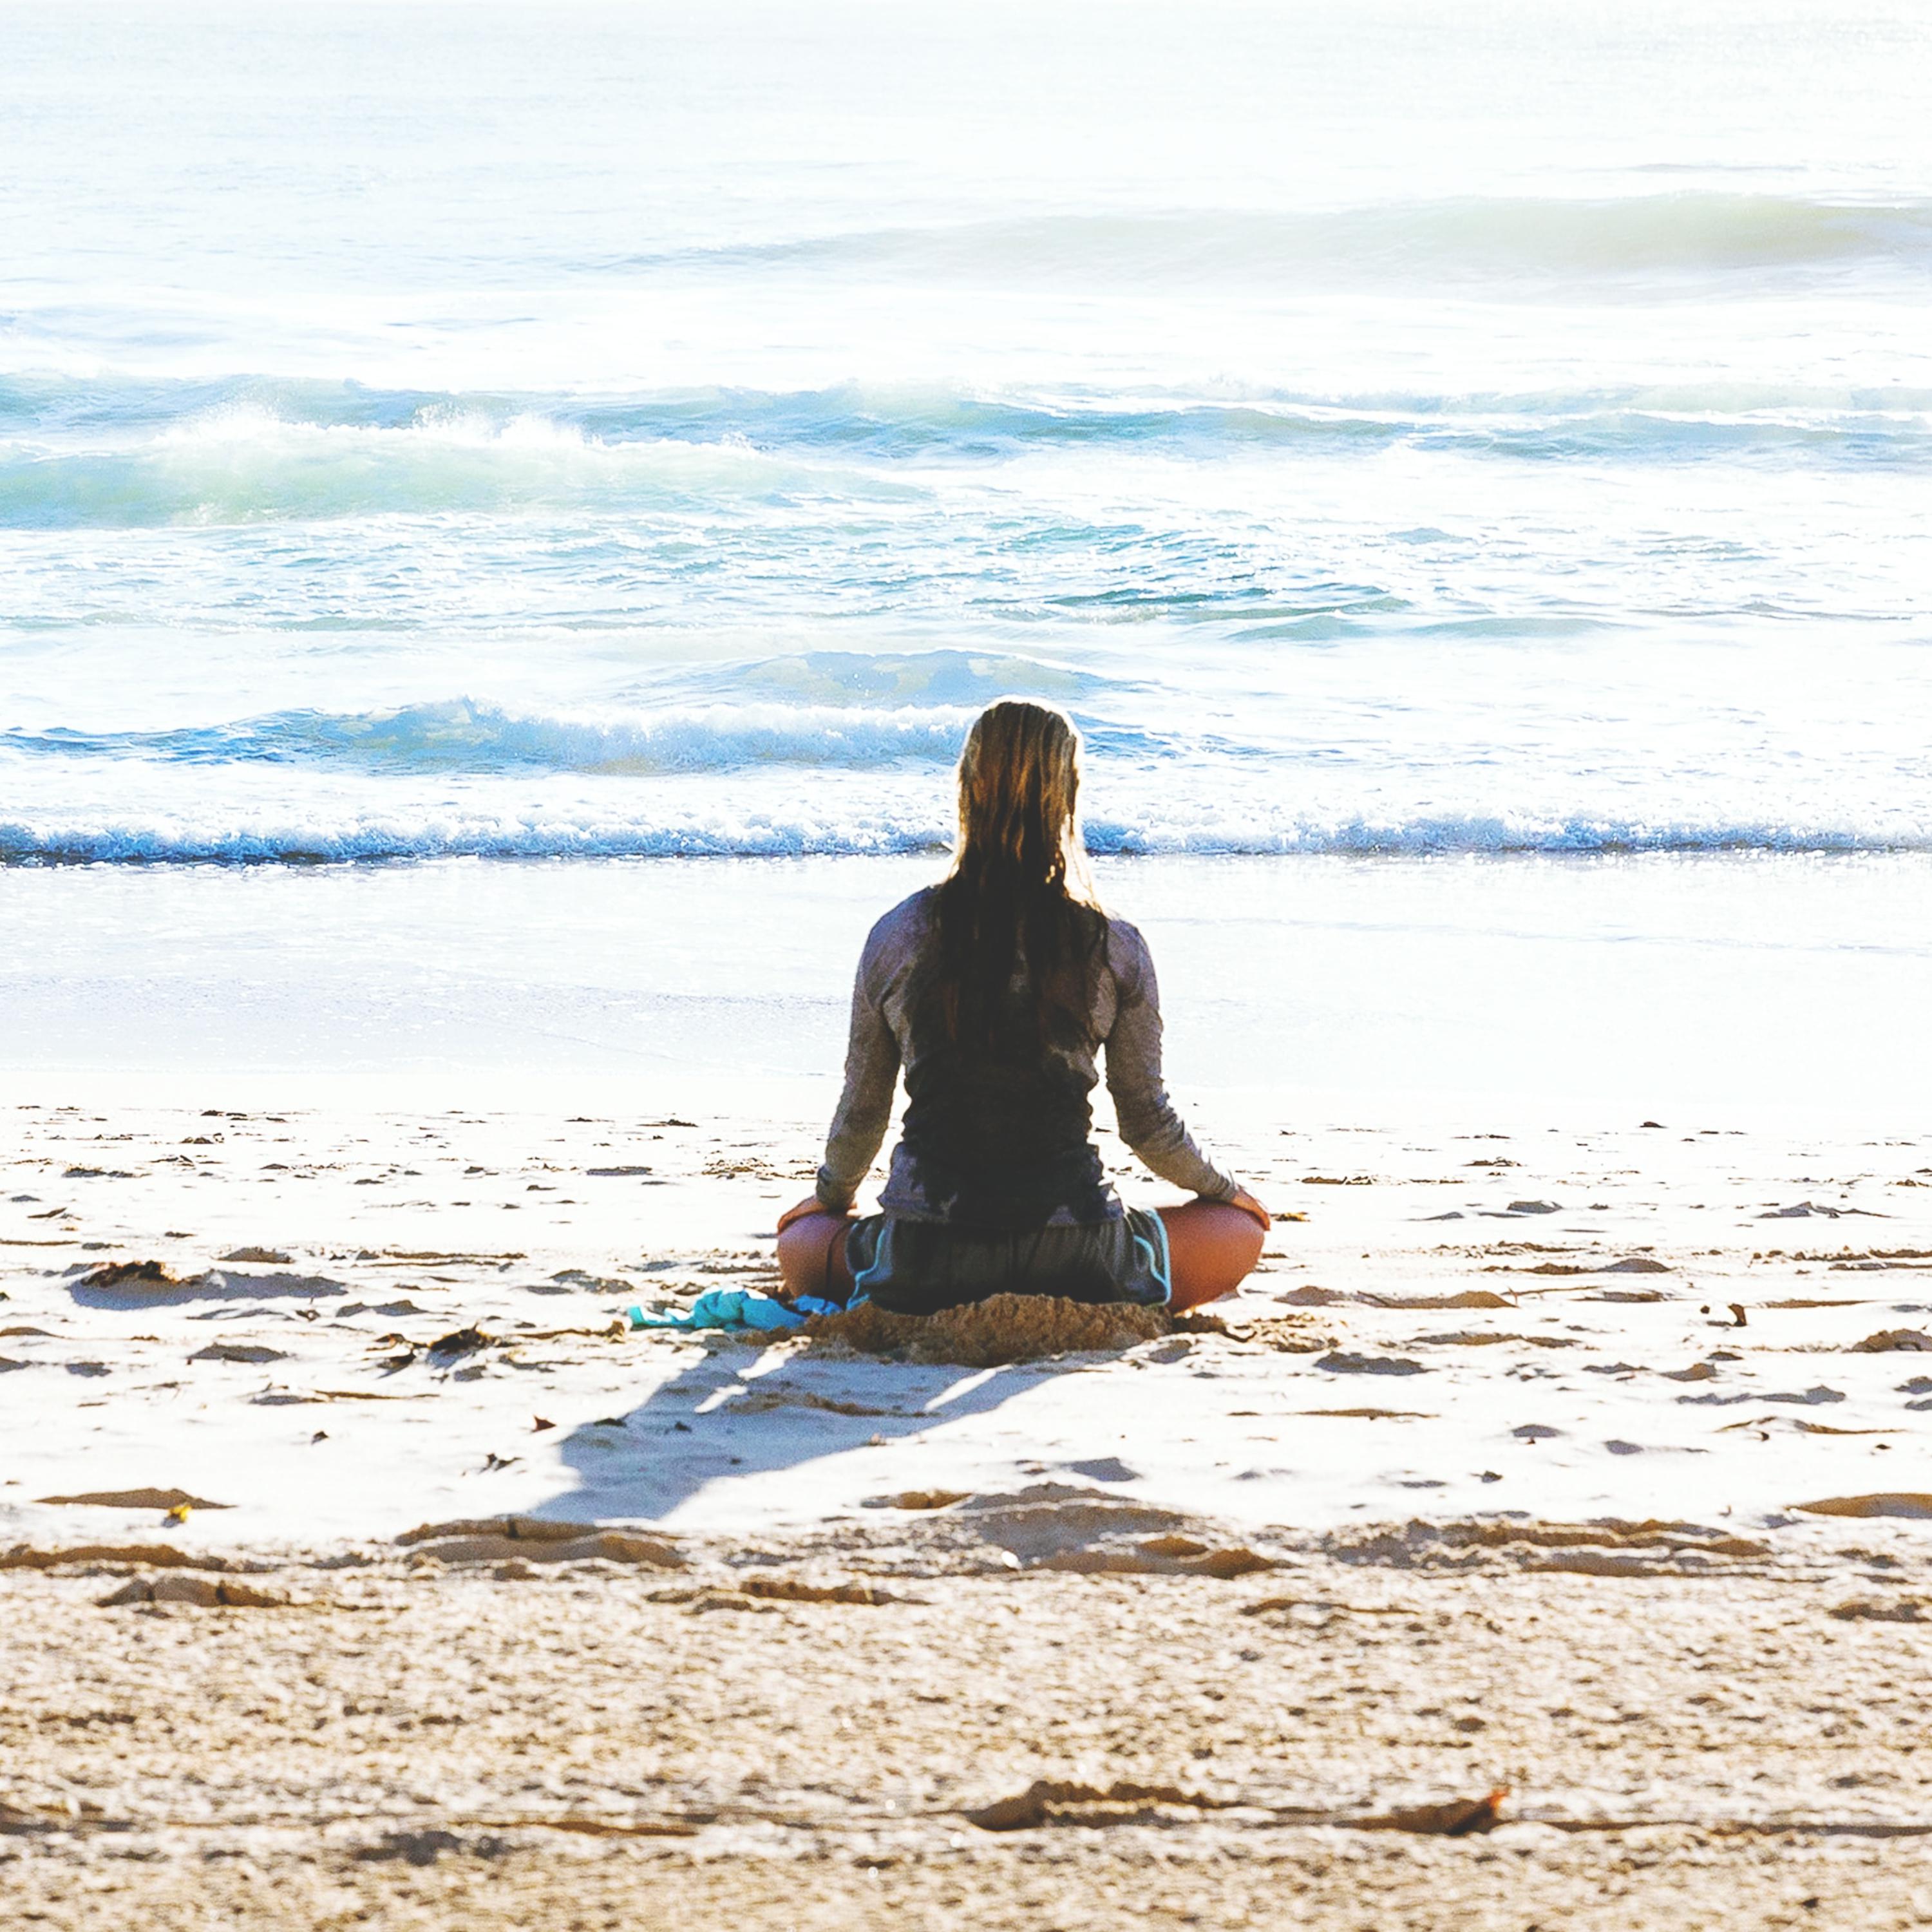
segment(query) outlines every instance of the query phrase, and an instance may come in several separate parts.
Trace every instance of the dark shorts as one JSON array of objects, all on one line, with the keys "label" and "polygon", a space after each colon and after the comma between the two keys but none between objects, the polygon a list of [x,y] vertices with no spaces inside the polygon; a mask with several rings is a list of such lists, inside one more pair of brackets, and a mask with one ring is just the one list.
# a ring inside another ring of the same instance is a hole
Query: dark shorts
[{"label": "dark shorts", "polygon": [[1150,1306],[1165,1305],[1171,1293],[1167,1234],[1157,1214],[1129,1208],[1120,1219],[1090,1224],[1052,1226],[1020,1233],[994,1232],[875,1215],[855,1222],[846,1237],[846,1256],[855,1279],[854,1299],[863,1296],[889,1312],[922,1315],[1007,1293],[1058,1296],[1089,1303],[1129,1302]]}]

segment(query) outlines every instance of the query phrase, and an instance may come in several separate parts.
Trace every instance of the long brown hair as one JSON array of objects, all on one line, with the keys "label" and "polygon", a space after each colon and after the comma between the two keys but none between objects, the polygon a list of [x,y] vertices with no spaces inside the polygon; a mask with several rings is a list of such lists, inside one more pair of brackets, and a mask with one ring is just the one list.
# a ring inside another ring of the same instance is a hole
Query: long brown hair
[{"label": "long brown hair", "polygon": [[1081,740],[1072,721],[1057,708],[1009,698],[990,705],[972,725],[958,764],[958,842],[952,872],[938,889],[938,981],[949,1033],[956,1042],[991,1045],[1008,1006],[1007,988],[1024,951],[1034,1045],[1044,1046],[1056,1014],[1085,1024],[1088,971],[1106,924],[1095,898],[1077,816]]}]

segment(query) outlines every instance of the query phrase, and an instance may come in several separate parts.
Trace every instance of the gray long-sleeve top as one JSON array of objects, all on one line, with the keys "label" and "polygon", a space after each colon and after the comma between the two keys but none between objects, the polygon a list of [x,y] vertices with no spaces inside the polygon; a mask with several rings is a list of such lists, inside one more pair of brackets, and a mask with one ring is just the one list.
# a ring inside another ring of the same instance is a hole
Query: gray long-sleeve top
[{"label": "gray long-sleeve top", "polygon": [[[1143,936],[1126,921],[1108,918],[1103,968],[1090,976],[1088,1040],[1082,1046],[1056,1047],[1062,1074],[1088,1095],[1099,1081],[1098,1058],[1104,1048],[1106,1079],[1122,1138],[1154,1174],[1196,1195],[1224,1201],[1237,1192],[1239,1183],[1201,1150],[1168,1096],[1161,1075],[1162,1023],[1154,966]],[[890,1119],[896,1079],[902,1065],[916,1077],[914,1018],[922,974],[929,968],[937,926],[935,890],[929,887],[894,908],[874,926],[862,954],[854,986],[844,1089],[831,1128],[816,1190],[818,1201],[833,1212],[848,1208],[880,1148]],[[902,1142],[896,1149],[880,1205],[888,1214],[915,1220],[950,1220],[951,1202],[936,1196],[915,1156]],[[1122,1210],[1093,1156],[1094,1190],[1058,1207],[1048,1218],[1060,1222],[1118,1217]]]}]

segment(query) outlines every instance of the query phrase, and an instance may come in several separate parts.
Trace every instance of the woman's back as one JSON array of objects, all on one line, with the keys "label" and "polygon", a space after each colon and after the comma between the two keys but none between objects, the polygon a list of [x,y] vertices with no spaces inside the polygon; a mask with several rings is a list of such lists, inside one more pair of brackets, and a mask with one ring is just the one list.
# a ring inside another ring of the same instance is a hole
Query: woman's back
[{"label": "woman's back", "polygon": [[908,1105],[880,1207],[901,1217],[1002,1230],[1114,1220],[1123,1212],[1091,1138],[1093,1090],[1099,1082],[1102,1052],[1122,1136],[1159,1173],[1197,1193],[1224,1196],[1235,1184],[1199,1153],[1169,1103],[1160,1078],[1159,1003],[1151,962],[1142,934],[1127,922],[1090,910],[1090,934],[1069,998],[1043,999],[1034,986],[1023,947],[1016,948],[1000,1007],[964,1028],[948,1012],[939,940],[939,887],[916,893],[880,919],[867,939],[855,983],[845,1091],[830,1135],[818,1196],[828,1206],[848,1204],[883,1138],[896,1076],[904,1069]]},{"label": "woman's back", "polygon": [[[1052,708],[1010,698],[988,706],[970,730],[958,769],[960,843],[947,878],[889,911],[868,935],[855,982],[844,1084],[814,1196],[780,1220],[780,1265],[794,1294],[864,1293],[902,1312],[923,1312],[1008,1291],[1159,1303],[1224,1292],[1254,1264],[1267,1214],[1193,1144],[1162,1085],[1159,1001],[1152,965],[1140,934],[1095,902],[1078,830],[1079,739],[1070,718]],[[1198,1197],[1172,1210],[1124,1209],[1093,1142],[1091,1097],[1102,1054],[1122,1137],[1151,1170]],[[903,1131],[875,1216],[851,1221],[856,1194],[882,1143],[902,1070],[908,1094]]]}]

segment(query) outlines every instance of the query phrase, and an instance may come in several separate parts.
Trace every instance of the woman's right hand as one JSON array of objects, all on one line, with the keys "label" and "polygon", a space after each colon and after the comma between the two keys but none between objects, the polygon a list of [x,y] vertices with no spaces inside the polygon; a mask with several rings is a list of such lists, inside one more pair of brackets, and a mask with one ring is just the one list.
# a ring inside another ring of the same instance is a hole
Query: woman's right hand
[{"label": "woman's right hand", "polygon": [[1238,1189],[1226,1204],[1240,1210],[1256,1220],[1264,1232],[1269,1230],[1273,1224],[1268,1210],[1246,1189]]}]

